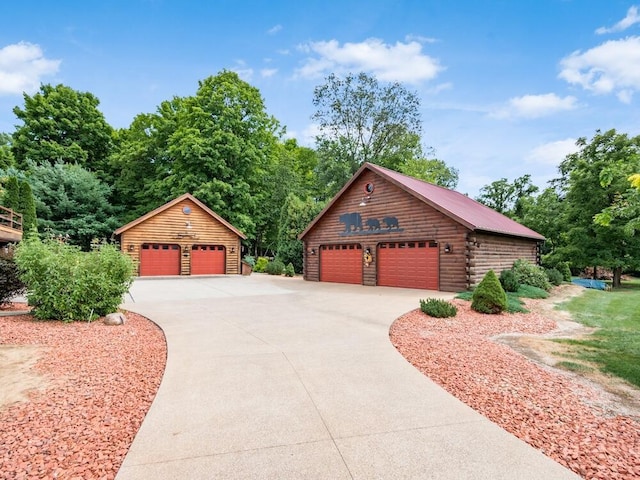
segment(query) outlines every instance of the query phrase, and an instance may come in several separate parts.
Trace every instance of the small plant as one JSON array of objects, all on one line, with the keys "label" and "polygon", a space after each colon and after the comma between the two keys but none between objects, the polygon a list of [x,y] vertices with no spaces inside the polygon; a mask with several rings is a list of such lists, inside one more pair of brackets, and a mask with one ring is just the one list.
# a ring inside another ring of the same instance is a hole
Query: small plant
[{"label": "small plant", "polygon": [[558,269],[554,268],[550,269],[546,269],[545,273],[549,281],[552,285],[556,286],[560,285],[563,281],[563,275]]},{"label": "small plant", "polygon": [[294,277],[295,275],[295,270],[293,265],[290,261],[285,268],[284,272],[285,276],[290,277]]},{"label": "small plant", "polygon": [[471,309],[481,313],[494,314],[500,313],[507,308],[507,299],[506,294],[493,270],[489,270],[473,292]]},{"label": "small plant", "polygon": [[245,255],[242,261],[252,267],[252,269],[255,267],[256,263],[256,258],[250,255]]},{"label": "small plant", "polygon": [[269,259],[265,257],[258,257],[258,258],[253,269],[256,272],[261,273],[266,271],[266,268],[269,263]]},{"label": "small plant", "polygon": [[23,294],[25,291],[25,286],[20,278],[18,268],[12,256],[8,254],[0,254],[0,306],[9,303],[15,296]]},{"label": "small plant", "polygon": [[420,307],[422,312],[432,317],[438,318],[442,318],[455,317],[457,313],[457,308],[452,304],[443,300],[430,298],[425,300],[420,299]]},{"label": "small plant", "polygon": [[506,292],[517,292],[520,287],[520,283],[517,278],[516,274],[511,270],[503,270],[500,274],[499,280],[503,288]]},{"label": "small plant", "polygon": [[275,259],[267,264],[265,271],[267,274],[272,275],[282,275],[285,269],[285,265],[279,259]]},{"label": "small plant", "polygon": [[543,268],[533,264],[523,259],[519,259],[514,262],[512,269],[516,276],[520,284],[524,284],[534,286],[542,289],[548,291],[551,289],[551,285]]}]

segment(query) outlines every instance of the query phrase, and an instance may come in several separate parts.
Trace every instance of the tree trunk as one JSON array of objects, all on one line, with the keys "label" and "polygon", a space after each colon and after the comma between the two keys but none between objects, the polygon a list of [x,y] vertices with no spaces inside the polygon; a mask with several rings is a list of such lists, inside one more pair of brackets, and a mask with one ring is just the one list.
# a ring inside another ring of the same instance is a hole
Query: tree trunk
[{"label": "tree trunk", "polygon": [[621,283],[622,267],[615,267],[613,270],[613,279],[612,288],[619,288],[621,285]]},{"label": "tree trunk", "polygon": [[593,274],[592,278],[595,280],[597,280],[598,276],[597,278],[597,266],[594,266],[593,269]]}]

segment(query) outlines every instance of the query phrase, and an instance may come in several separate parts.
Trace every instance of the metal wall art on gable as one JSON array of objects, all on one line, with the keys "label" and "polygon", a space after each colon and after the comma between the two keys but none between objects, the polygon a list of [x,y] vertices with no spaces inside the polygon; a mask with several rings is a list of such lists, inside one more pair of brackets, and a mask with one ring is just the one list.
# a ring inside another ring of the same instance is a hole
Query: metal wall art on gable
[{"label": "metal wall art on gable", "polygon": [[367,218],[363,225],[362,215],[358,212],[353,212],[349,213],[344,213],[339,216],[339,221],[344,224],[345,228],[340,234],[340,236],[362,236],[386,234],[405,231],[400,227],[398,219],[394,216],[386,216],[381,219],[375,218]]}]

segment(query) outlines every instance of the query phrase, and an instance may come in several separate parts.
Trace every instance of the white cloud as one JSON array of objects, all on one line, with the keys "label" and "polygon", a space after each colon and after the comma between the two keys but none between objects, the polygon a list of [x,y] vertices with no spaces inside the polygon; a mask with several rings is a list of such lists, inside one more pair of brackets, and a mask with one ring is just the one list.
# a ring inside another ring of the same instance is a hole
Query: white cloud
[{"label": "white cloud", "polygon": [[496,118],[509,118],[513,117],[532,118],[538,118],[554,114],[563,111],[572,110],[577,108],[577,99],[572,96],[567,96],[562,98],[553,93],[548,94],[534,95],[526,95],[519,97],[515,97],[510,99],[507,106],[502,107],[492,112],[490,116]]},{"label": "white cloud", "polygon": [[300,132],[295,130],[287,131],[284,138],[293,138],[297,139],[299,145],[311,148],[315,146],[315,137],[321,133],[319,126],[313,123],[308,125],[305,129]]},{"label": "white cloud", "polygon": [[236,60],[236,65],[230,69],[235,72],[236,72],[241,79],[247,82],[251,81],[254,72],[252,68],[248,67],[244,60]]},{"label": "white cloud", "polygon": [[597,34],[603,34],[623,31],[635,24],[640,22],[640,17],[638,14],[638,6],[632,6],[628,9],[626,17],[621,20],[611,27],[600,27],[594,32]]},{"label": "white cloud", "polygon": [[61,60],[51,60],[45,58],[40,46],[25,42],[6,46],[0,49],[0,95],[22,94],[23,92],[32,93],[38,90],[40,86],[42,77],[54,74],[58,72]]},{"label": "white cloud", "polygon": [[273,68],[271,69],[265,68],[261,70],[260,73],[262,77],[267,78],[271,77],[277,73],[278,69]]},{"label": "white cloud", "polygon": [[525,158],[526,162],[528,163],[557,166],[563,161],[568,154],[577,152],[579,148],[576,144],[576,139],[572,138],[569,138],[544,144],[536,147],[527,154]]},{"label": "white cloud", "polygon": [[438,39],[434,38],[421,36],[419,35],[406,35],[405,40],[409,42],[412,41],[416,41],[420,43],[434,43],[438,42]]},{"label": "white cloud", "polygon": [[422,44],[416,41],[411,41],[406,43],[398,42],[394,45],[389,45],[378,39],[372,38],[359,43],[346,43],[342,45],[336,40],[313,42],[299,46],[298,49],[304,53],[315,54],[314,57],[307,58],[303,66],[296,70],[296,76],[306,78],[318,78],[332,72],[339,73],[365,71],[373,74],[382,81],[395,81],[413,83],[418,83],[435,78],[444,68],[440,65],[438,60],[422,53]]},{"label": "white cloud", "polygon": [[632,36],[624,39],[609,41],[584,52],[577,51],[561,60],[560,64],[562,68],[559,77],[572,84],[580,85],[586,90],[599,94],[606,94],[615,93],[623,101],[630,101],[632,92],[640,89],[640,37]]},{"label": "white cloud", "polygon": [[282,25],[278,24],[268,30],[267,33],[270,35],[274,35],[283,29]]}]

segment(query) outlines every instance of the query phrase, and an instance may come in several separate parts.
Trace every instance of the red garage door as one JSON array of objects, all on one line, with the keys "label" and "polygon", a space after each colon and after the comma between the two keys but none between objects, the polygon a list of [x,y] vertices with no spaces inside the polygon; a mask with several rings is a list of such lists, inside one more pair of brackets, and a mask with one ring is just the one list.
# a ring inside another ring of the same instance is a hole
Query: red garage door
[{"label": "red garage door", "polygon": [[192,245],[191,266],[191,275],[202,274],[224,274],[226,271],[225,265],[226,265],[225,247],[221,245]]},{"label": "red garage door", "polygon": [[439,286],[438,275],[439,269],[437,244],[428,242],[393,242],[378,244],[377,270],[378,278],[377,285],[386,286],[437,290]]},{"label": "red garage door", "polygon": [[180,275],[180,249],[179,245],[165,244],[143,244],[140,253],[140,276],[146,276],[169,275]]},{"label": "red garage door", "polygon": [[326,282],[331,282],[357,284],[362,284],[362,247],[358,244],[346,244],[342,245],[324,245],[320,247],[320,280]]}]

